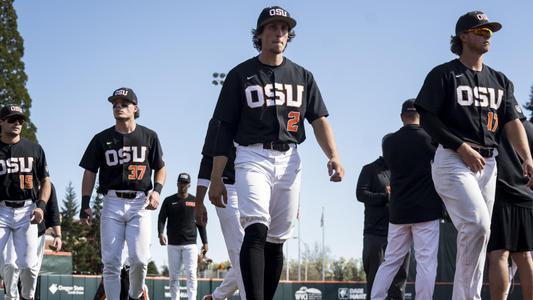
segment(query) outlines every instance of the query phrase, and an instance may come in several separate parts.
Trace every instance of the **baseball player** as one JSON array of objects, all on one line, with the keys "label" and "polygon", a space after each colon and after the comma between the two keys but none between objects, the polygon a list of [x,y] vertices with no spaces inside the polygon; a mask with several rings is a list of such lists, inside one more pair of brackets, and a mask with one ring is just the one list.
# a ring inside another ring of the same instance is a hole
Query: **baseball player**
[{"label": "baseball player", "polygon": [[[44,221],[38,224],[38,240],[37,255],[38,259],[36,264],[31,268],[33,274],[35,278],[30,294],[34,295],[36,290],[37,280],[44,254],[45,243],[46,237],[45,233],[47,228],[52,228],[54,240],[51,246],[57,251],[60,251],[62,246],[60,220],[59,210],[57,200],[56,192],[53,184],[51,184],[51,193],[44,212]],[[20,271],[16,264],[16,254],[13,247],[12,237],[5,248],[3,249],[1,257],[0,269],[5,282],[5,298],[9,300],[16,300],[20,299],[18,285]]]},{"label": "baseball player", "polygon": [[[489,278],[491,299],[507,299],[507,292],[509,285],[509,256],[515,262],[519,272],[523,299],[533,299],[533,263],[530,252],[533,248],[533,190],[526,185],[527,181],[522,174],[520,159],[503,133],[498,149],[499,154],[497,158],[498,173],[497,178],[495,203],[492,217],[490,238],[487,248],[489,259]],[[524,126],[528,139],[530,150],[533,145],[533,125],[522,116]]]},{"label": "baseball player", "polygon": [[[384,158],[381,156],[371,163],[363,166],[358,179],[356,191],[357,200],[364,203],[365,208],[364,212],[365,218],[364,222],[363,253],[362,257],[364,270],[366,277],[366,299],[370,300],[372,288],[376,274],[380,265],[383,261],[387,244],[387,238],[389,223],[390,179],[390,171],[385,162]],[[398,270],[388,291],[388,295],[390,299],[405,299],[405,288],[409,266],[409,261],[410,255],[406,255],[403,265]]]},{"label": "baseball player", "polygon": [[[142,296],[148,261],[150,257],[151,225],[151,215],[149,211],[158,208],[160,195],[166,176],[166,171],[161,147],[157,134],[153,131],[136,123],[135,119],[139,117],[138,100],[133,90],[124,87],[115,90],[108,100],[112,103],[115,125],[95,135],[88,146],[79,165],[85,169],[82,184],[82,205],[79,218],[87,225],[90,221],[92,213],[89,205],[97,174],[99,171],[99,192],[104,194],[103,207],[101,218],[101,239],[104,287],[108,300],[120,300],[120,273],[122,266],[122,254],[125,243],[128,248],[130,263],[129,276],[130,280],[129,295],[131,299],[137,299]],[[151,180],[152,171],[154,171],[154,186]]]},{"label": "baseball player", "polygon": [[[435,67],[427,76],[415,103],[421,116],[421,125],[431,137],[439,143],[432,167],[432,174],[436,190],[442,199],[458,232],[456,269],[454,281],[453,299],[480,299],[480,294],[496,184],[496,163],[497,147],[502,129],[505,131],[511,143],[523,161],[523,176],[533,175],[533,163],[522,123],[518,118],[519,107],[513,94],[513,84],[503,73],[494,70],[483,63],[483,56],[489,49],[491,34],[501,29],[501,23],[491,22],[482,11],[473,11],[461,16],[457,22],[454,35],[451,41],[451,49],[459,58]],[[533,185],[531,176],[527,186]]]},{"label": "baseball player", "polygon": [[[246,300],[245,292],[240,269],[239,254],[244,235],[244,231],[240,223],[240,216],[238,208],[237,193],[235,187],[235,171],[234,167],[235,151],[234,147],[229,154],[228,161],[223,171],[223,180],[227,193],[228,198],[223,207],[216,207],[216,210],[232,267],[228,272],[220,286],[215,289],[212,294],[204,296],[202,300],[223,299],[229,298],[239,289],[241,299]],[[200,165],[198,176],[196,198],[196,209],[195,211],[197,223],[205,225],[207,221],[207,214],[205,206],[203,202],[209,186],[212,169],[213,160],[212,156],[214,136],[217,122],[212,119],[209,124],[202,152],[203,156]]]},{"label": "baseball player", "polygon": [[13,244],[13,248],[7,250],[7,256],[16,255],[16,264],[19,269],[22,287],[21,299],[33,299],[34,293],[34,286],[37,274],[32,273],[32,269],[38,262],[37,252],[38,244],[38,231],[37,224],[42,222],[47,201],[50,196],[51,186],[44,152],[40,145],[31,142],[20,136],[22,127],[26,119],[21,107],[14,105],[5,105],[0,111],[1,140],[0,145],[0,249],[4,249],[11,237]]},{"label": "baseball player", "polygon": [[241,223],[246,230],[240,254],[240,263],[247,299],[273,299],[283,267],[283,244],[290,236],[298,208],[301,172],[301,163],[296,146],[305,140],[304,119],[311,123],[318,142],[329,160],[327,165],[331,181],[340,181],[344,173],[336,147],[333,132],[326,118],[328,112],[313,76],[310,72],[283,56],[287,44],[294,36],[295,21],[286,10],[278,6],[264,8],[258,19],[252,38],[255,47],[260,51],[259,55],[242,63],[230,71],[223,85],[213,117],[217,125],[209,197],[214,204],[221,207],[228,197],[222,177],[223,171],[234,141],[238,144],[235,158],[236,185]]},{"label": "baseball player", "polygon": [[[195,222],[195,197],[187,192],[190,185],[191,179],[189,173],[180,173],[178,177],[178,193],[165,198],[160,211],[158,219],[158,228],[159,240],[161,245],[167,245],[171,299],[176,300],[180,299],[179,276],[181,267],[183,264],[187,279],[187,294],[189,300],[196,300],[197,288],[197,278],[198,250],[196,245],[197,235],[197,229],[200,234],[203,246],[201,251],[203,256],[208,250],[207,234],[205,226]],[[168,237],[164,234],[165,223],[167,223],[167,233]]]},{"label": "baseball player", "polygon": [[430,165],[435,153],[435,146],[431,144],[431,138],[419,125],[419,116],[414,105],[414,99],[409,99],[402,104],[401,119],[404,126],[397,131],[385,137],[383,144],[383,157],[391,173],[391,186],[390,219],[384,262],[380,265],[371,294],[371,299],[387,299],[387,291],[395,275],[401,266],[405,258],[413,245],[416,261],[416,280],[415,289],[416,299],[433,299],[433,295],[437,270],[437,257],[439,245],[439,220],[442,216],[442,203],[435,190],[432,182]]}]

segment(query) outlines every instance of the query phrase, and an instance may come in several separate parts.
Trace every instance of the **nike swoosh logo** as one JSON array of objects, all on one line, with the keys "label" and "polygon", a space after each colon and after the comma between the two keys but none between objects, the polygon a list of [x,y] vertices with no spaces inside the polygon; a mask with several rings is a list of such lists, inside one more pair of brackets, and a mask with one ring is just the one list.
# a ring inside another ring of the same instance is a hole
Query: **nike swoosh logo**
[{"label": "nike swoosh logo", "polygon": [[249,80],[256,76],[257,75],[254,75],[246,77],[247,79],[248,80]]},{"label": "nike swoosh logo", "polygon": [[458,78],[462,76],[463,76],[463,74],[459,74],[454,76],[457,78]]}]

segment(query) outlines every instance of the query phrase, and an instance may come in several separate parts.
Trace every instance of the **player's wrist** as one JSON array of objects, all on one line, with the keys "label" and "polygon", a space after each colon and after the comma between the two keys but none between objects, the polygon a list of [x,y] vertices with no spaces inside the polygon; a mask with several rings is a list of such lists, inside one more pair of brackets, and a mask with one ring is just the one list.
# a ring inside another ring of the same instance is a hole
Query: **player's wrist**
[{"label": "player's wrist", "polygon": [[81,209],[82,211],[86,209],[90,208],[90,203],[91,195],[83,195],[82,198],[82,202]]},{"label": "player's wrist", "polygon": [[158,194],[162,194],[161,193],[163,186],[161,183],[157,182],[154,185],[153,192],[157,192]]},{"label": "player's wrist", "polygon": [[36,207],[40,209],[44,212],[46,208],[46,201],[42,200],[38,200],[36,203]]}]

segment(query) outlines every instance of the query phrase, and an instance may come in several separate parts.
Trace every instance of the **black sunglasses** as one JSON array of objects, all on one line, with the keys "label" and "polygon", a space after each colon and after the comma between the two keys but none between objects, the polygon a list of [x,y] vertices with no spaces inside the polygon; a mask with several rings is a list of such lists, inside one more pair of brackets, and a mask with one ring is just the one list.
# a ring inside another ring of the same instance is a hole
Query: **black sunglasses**
[{"label": "black sunglasses", "polygon": [[115,103],[113,104],[113,108],[127,108],[131,103],[127,102],[129,103]]},{"label": "black sunglasses", "polygon": [[15,116],[17,117],[11,117],[4,119],[9,123],[14,123],[18,121],[21,125],[24,124],[25,120],[23,119],[25,118],[19,117]]}]

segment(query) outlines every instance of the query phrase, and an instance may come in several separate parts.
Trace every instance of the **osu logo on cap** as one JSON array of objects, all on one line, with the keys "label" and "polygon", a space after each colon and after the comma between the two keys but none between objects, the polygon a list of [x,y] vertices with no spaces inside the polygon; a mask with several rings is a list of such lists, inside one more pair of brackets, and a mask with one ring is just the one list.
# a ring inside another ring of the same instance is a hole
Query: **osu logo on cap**
[{"label": "osu logo on cap", "polygon": [[114,96],[126,96],[128,95],[128,91],[123,89],[118,89],[120,90],[115,91]]},{"label": "osu logo on cap", "polygon": [[477,20],[487,20],[488,22],[488,16],[487,18],[486,14],[482,13],[483,14],[478,14],[475,16],[479,19]]},{"label": "osu logo on cap", "polygon": [[10,110],[13,111],[19,112],[22,113],[22,111],[21,107],[17,106],[10,106]]},{"label": "osu logo on cap", "polygon": [[280,8],[275,8],[277,9],[270,9],[269,12],[270,16],[280,16],[287,17],[287,12],[284,10]]}]

